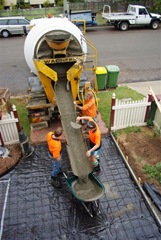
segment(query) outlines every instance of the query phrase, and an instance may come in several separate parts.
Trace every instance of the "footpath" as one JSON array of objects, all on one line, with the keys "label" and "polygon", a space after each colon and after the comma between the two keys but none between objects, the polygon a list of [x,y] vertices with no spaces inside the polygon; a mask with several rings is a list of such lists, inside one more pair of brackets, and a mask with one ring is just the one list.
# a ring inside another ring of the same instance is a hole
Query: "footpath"
[{"label": "footpath", "polygon": [[127,86],[132,89],[144,95],[145,96],[147,96],[149,92],[149,87],[151,87],[152,88],[154,93],[156,94],[154,95],[161,95],[161,80],[157,80],[159,81],[151,81],[143,82],[127,83],[119,84],[119,86],[123,86],[123,85]]}]

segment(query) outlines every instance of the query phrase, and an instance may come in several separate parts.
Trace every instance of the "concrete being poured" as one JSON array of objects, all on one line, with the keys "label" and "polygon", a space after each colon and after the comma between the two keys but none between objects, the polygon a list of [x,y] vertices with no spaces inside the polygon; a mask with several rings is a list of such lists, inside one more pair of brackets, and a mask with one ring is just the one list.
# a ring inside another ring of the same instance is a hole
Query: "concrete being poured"
[{"label": "concrete being poured", "polygon": [[[37,38],[36,30],[39,32],[39,37],[33,47],[31,47],[31,41],[26,41],[25,46],[33,49],[34,55],[34,60],[38,74],[48,97],[49,102],[53,102],[55,97],[61,118],[61,121],[67,143],[67,150],[73,174],[78,177],[72,184],[72,189],[78,198],[84,201],[94,201],[100,198],[104,194],[104,190],[97,182],[94,178],[88,178],[93,169],[89,160],[86,156],[87,146],[80,128],[72,128],[71,122],[76,122],[76,113],[73,101],[76,97],[75,89],[78,89],[78,76],[79,78],[82,70],[82,65],[79,65],[84,57],[86,49],[85,43],[82,43],[81,38],[82,33],[80,31],[76,26],[67,20],[59,18],[57,22],[55,18],[53,22],[50,20],[47,25],[47,21],[39,26],[35,26],[26,38]],[[33,67],[29,59],[26,60],[30,67]],[[28,52],[25,48],[26,57],[28,57]],[[71,89],[67,89],[67,85],[70,85]],[[76,55],[78,55],[78,57],[71,58]],[[34,67],[32,72],[36,72]]]},{"label": "concrete being poured", "polygon": [[97,183],[88,178],[88,175],[92,172],[92,168],[91,164],[89,160],[86,156],[87,147],[83,137],[82,130],[80,129],[76,129],[71,126],[71,121],[74,122],[76,118],[75,108],[73,103],[73,99],[71,91],[67,91],[66,86],[67,79],[63,75],[63,70],[60,75],[62,76],[58,81],[54,89],[59,111],[61,115],[61,120],[65,135],[67,143],[67,149],[69,157],[72,170],[75,176],[78,176],[78,180],[75,181],[72,186],[79,199],[83,199],[85,201],[94,201],[100,198],[104,193],[103,189],[99,187]]}]

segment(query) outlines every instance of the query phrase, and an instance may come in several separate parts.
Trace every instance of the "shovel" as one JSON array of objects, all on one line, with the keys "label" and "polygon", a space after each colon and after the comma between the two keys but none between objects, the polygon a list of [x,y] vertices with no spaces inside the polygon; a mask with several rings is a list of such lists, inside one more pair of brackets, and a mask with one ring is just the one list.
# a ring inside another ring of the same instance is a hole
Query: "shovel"
[{"label": "shovel", "polygon": [[79,123],[75,122],[73,122],[71,121],[70,123],[73,128],[76,129],[80,129],[82,127]]}]

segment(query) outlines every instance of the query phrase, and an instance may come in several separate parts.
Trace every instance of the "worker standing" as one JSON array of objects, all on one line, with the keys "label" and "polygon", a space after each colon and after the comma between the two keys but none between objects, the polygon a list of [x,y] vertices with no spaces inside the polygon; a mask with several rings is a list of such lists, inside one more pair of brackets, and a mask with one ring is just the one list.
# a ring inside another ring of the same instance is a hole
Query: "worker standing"
[{"label": "worker standing", "polygon": [[49,132],[46,137],[47,138],[47,142],[49,150],[49,154],[53,157],[52,162],[52,166],[53,168],[51,174],[51,181],[53,186],[57,188],[61,187],[60,186],[60,182],[58,178],[59,173],[60,175],[62,163],[61,154],[62,146],[61,139],[62,141],[61,136],[63,132],[63,130],[61,127],[57,127],[54,132]]},{"label": "worker standing", "polygon": [[91,162],[93,166],[93,173],[100,176],[101,172],[99,161],[99,157],[101,148],[101,133],[99,128],[97,124],[91,117],[85,116],[79,117],[79,115],[76,119],[77,122],[81,120],[86,120],[87,122],[87,127],[89,135],[90,147],[90,149],[86,152],[86,156],[89,157],[90,157]]},{"label": "worker standing", "polygon": [[90,91],[88,91],[85,96],[85,101],[83,106],[78,106],[80,105],[75,104],[76,108],[79,108],[77,109],[81,110],[81,115],[84,116],[88,116],[92,118],[93,118],[93,119],[96,123],[97,117],[97,108],[95,99],[92,92]]}]

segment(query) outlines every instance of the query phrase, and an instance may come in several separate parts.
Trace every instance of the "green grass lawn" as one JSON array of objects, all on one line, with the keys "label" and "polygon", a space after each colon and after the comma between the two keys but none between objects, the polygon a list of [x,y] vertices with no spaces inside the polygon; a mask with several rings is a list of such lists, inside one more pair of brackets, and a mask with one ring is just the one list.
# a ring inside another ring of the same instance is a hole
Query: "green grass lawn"
[{"label": "green grass lawn", "polygon": [[26,108],[26,103],[25,99],[19,98],[11,98],[11,104],[16,106],[17,112],[18,112],[19,120],[21,126],[24,130],[27,136],[29,137],[30,135],[30,127],[28,117],[28,112]]},{"label": "green grass lawn", "polygon": [[98,105],[98,109],[101,113],[103,121],[105,122],[107,127],[111,126],[110,125],[110,114],[111,106],[112,94],[115,93],[117,99],[130,98],[133,100],[139,100],[143,99],[143,95],[139,93],[134,90],[131,89],[126,86],[120,86],[122,87],[118,87],[115,89],[110,89],[110,87],[107,91],[101,92],[98,93],[97,96],[99,100]]}]

